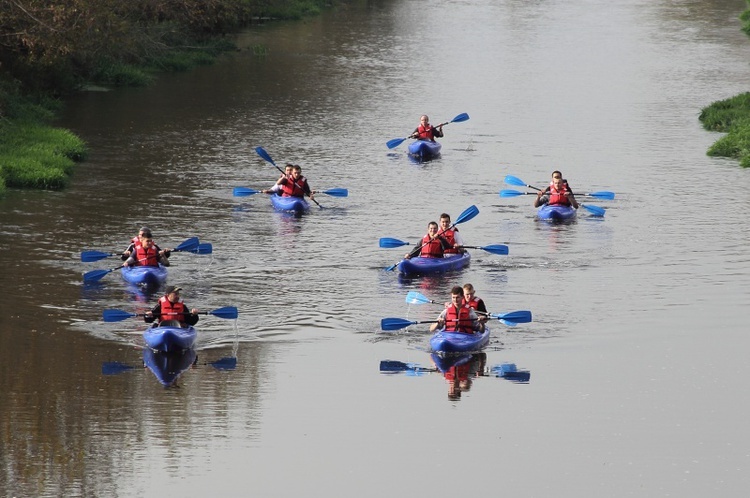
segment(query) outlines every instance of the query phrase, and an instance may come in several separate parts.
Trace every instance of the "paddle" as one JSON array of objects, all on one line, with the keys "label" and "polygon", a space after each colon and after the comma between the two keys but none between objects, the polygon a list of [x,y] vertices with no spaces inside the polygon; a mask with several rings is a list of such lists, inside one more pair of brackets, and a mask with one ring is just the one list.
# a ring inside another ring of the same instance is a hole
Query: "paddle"
[{"label": "paddle", "polygon": [[[130,370],[143,367],[142,363],[139,367],[119,362],[102,362],[102,375],[116,375],[124,372]],[[231,370],[235,368],[238,360],[234,357],[224,357],[213,362],[203,363],[201,365],[210,365],[218,370]]]},{"label": "paddle", "polygon": [[[608,191],[599,191],[595,192],[579,194],[574,195],[579,196],[593,197],[601,199],[611,200],[615,198],[615,193]],[[500,197],[514,197],[524,195],[538,195],[534,192],[521,192],[516,190],[510,189],[504,189],[499,192]]]},{"label": "paddle", "polygon": [[490,368],[490,372],[497,377],[506,379],[514,382],[525,383],[529,382],[530,378],[530,372],[517,370],[516,364],[511,363],[505,363],[501,365],[495,365]]},{"label": "paddle", "polygon": [[[143,317],[147,314],[143,313],[137,314],[115,309],[108,309],[103,311],[103,318],[105,322],[113,322],[122,321],[128,318],[135,317]],[[236,319],[238,316],[238,309],[235,307],[224,307],[210,311],[196,313],[199,315],[211,315],[225,319]]]},{"label": "paddle", "polygon": [[[456,220],[448,229],[455,227],[455,225],[463,223],[472,219],[480,213],[478,209],[474,204],[461,213]],[[399,263],[397,263],[385,269],[385,271],[392,271],[397,267]],[[421,244],[417,249],[421,249],[425,244]],[[441,230],[438,234],[445,232]],[[390,240],[396,240],[395,238]]]},{"label": "paddle", "polygon": [[[480,249],[495,254],[504,255],[508,255],[508,247],[504,245],[475,246],[468,246],[464,245],[459,247],[473,249]],[[385,237],[379,240],[379,246],[382,248],[392,248],[411,245],[409,242],[405,242],[398,239]]]},{"label": "paddle", "polygon": [[[106,275],[123,267],[122,265],[106,270],[95,270],[87,272],[83,276],[84,282],[93,282],[101,280]],[[172,252],[190,252],[199,247],[199,240],[197,237],[193,237],[186,240],[175,248],[170,251]]]},{"label": "paddle", "polygon": [[[92,250],[81,252],[81,262],[94,262],[113,256],[119,256],[123,253],[112,252],[108,253]],[[186,240],[171,251],[182,252],[194,252],[193,249],[198,246],[198,237],[193,237]]]},{"label": "paddle", "polygon": [[422,367],[417,364],[411,363],[406,363],[394,360],[382,360],[379,368],[381,372],[405,372],[409,371],[414,372],[437,372],[439,369]]},{"label": "paddle", "polygon": [[[526,187],[542,192],[543,190],[537,187],[527,184],[519,178],[511,175],[507,175],[504,180],[505,183],[518,186],[522,186]],[[592,215],[597,216],[603,217],[605,214],[605,209],[598,206],[591,205],[587,205],[578,203],[583,207],[589,211]]]},{"label": "paddle", "polygon": [[[435,128],[441,127],[451,123],[468,121],[469,115],[466,113],[461,113],[454,118],[448,122],[442,123]],[[388,141],[386,144],[389,149],[393,149],[408,139],[412,138],[411,134],[409,137],[393,139]]]},{"label": "paddle", "polygon": [[208,254],[212,254],[212,244],[210,243],[200,243],[197,247],[189,251],[190,252],[194,254],[204,255]]},{"label": "paddle", "polygon": [[[502,314],[487,313],[479,311],[475,312],[486,315],[499,320],[511,326],[514,326],[519,323],[528,323],[532,321],[532,312],[523,310],[525,311],[518,311]],[[436,301],[432,300],[416,291],[409,291],[406,296],[405,303],[412,304],[438,304]]]},{"label": "paddle", "polygon": [[[261,147],[259,146],[255,148],[256,153],[263,159],[271,164],[285,176],[285,171],[278,167],[269,154]],[[311,197],[311,199],[319,208],[323,208],[315,199]],[[295,185],[300,188],[301,188],[299,184],[295,180]]]},{"label": "paddle", "polygon": [[[233,190],[233,195],[240,197],[253,195],[259,193],[260,191],[245,187],[235,187]],[[334,188],[325,191],[315,192],[335,197],[348,197],[348,190],[343,188]]]}]

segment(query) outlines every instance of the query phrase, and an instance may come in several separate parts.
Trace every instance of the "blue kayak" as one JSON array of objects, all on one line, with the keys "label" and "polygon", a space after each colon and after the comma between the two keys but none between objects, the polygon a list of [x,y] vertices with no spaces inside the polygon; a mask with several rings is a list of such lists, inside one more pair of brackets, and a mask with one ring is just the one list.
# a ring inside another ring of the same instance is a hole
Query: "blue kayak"
[{"label": "blue kayak", "polygon": [[156,352],[148,348],[143,350],[143,360],[144,364],[156,377],[159,382],[165,386],[170,386],[174,384],[181,375],[193,365],[197,357],[197,353],[192,349],[172,353]]},{"label": "blue kayak", "polygon": [[142,333],[148,348],[158,351],[165,352],[174,352],[181,351],[193,348],[197,338],[197,331],[192,325],[184,328],[180,326],[155,326],[148,329]]},{"label": "blue kayak", "polygon": [[538,208],[537,217],[541,219],[556,221],[566,221],[574,219],[576,216],[577,210],[571,206],[561,205],[552,205],[546,204]]},{"label": "blue kayak", "polygon": [[132,284],[141,285],[157,286],[163,284],[167,278],[167,268],[160,264],[157,266],[142,266],[124,267],[120,270],[124,280]]},{"label": "blue kayak", "polygon": [[470,253],[466,252],[465,253],[442,258],[435,258],[417,257],[402,260],[398,265],[398,271],[406,275],[424,275],[444,273],[448,271],[457,270],[463,268],[469,264],[471,257]]},{"label": "blue kayak", "polygon": [[408,151],[410,155],[417,156],[422,159],[427,159],[439,156],[442,146],[439,142],[430,140],[417,140],[408,145]]},{"label": "blue kayak", "polygon": [[443,330],[435,332],[430,340],[430,347],[433,352],[448,353],[458,353],[475,352],[484,348],[488,345],[490,336],[490,330],[486,326],[484,332],[480,333],[469,334],[460,332],[450,332]]},{"label": "blue kayak", "polygon": [[309,203],[302,197],[286,197],[274,194],[270,196],[272,205],[276,210],[281,211],[299,213],[307,212],[310,207]]},{"label": "blue kayak", "polygon": [[473,359],[474,355],[470,353],[462,354],[446,355],[433,352],[431,355],[431,359],[440,372],[444,373],[451,369],[451,368],[466,364]]}]

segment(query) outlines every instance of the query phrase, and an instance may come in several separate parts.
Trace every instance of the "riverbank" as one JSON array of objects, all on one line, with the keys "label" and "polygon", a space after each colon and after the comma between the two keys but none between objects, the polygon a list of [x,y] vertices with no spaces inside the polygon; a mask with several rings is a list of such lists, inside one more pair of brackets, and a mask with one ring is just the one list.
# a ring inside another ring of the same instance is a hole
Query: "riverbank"
[{"label": "riverbank", "polygon": [[[750,167],[750,93],[743,93],[730,98],[715,102],[702,109],[699,119],[706,130],[726,133],[726,135],[718,140],[708,149],[707,154],[712,157],[725,157],[739,160],[740,164],[743,168]],[[742,23],[742,31],[750,37],[750,8],[744,11],[740,16]],[[750,7],[750,0],[745,1]]]},{"label": "riverbank", "polygon": [[[82,26],[78,14],[68,19],[63,15],[54,15],[54,9],[40,8],[39,12],[10,11],[0,23],[3,32],[14,33],[17,38],[0,45],[0,60],[4,60],[0,74],[0,195],[13,188],[61,189],[68,184],[77,162],[86,159],[87,145],[71,131],[51,126],[67,95],[91,85],[112,89],[123,87],[148,85],[162,72],[186,71],[200,65],[211,64],[223,53],[237,49],[227,36],[253,24],[275,20],[294,20],[318,14],[336,3],[331,0],[273,0],[260,7],[244,0],[216,0],[210,9],[189,1],[180,6],[158,6],[158,12],[145,11],[135,4],[110,10],[103,2],[81,3],[90,15],[89,24]],[[262,47],[254,47],[254,51],[264,52]]]}]

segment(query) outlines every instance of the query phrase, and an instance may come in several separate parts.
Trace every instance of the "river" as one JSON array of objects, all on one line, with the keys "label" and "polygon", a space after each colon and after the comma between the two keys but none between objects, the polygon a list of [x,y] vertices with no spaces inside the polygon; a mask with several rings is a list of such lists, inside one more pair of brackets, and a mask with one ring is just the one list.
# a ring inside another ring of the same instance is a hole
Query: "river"
[{"label": "river", "polygon": [[[314,19],[256,27],[237,37],[242,50],[188,73],[163,75],[149,88],[84,93],[71,99],[60,122],[88,142],[92,154],[78,168],[70,187],[60,192],[12,191],[0,201],[0,257],[7,294],[0,296],[0,491],[3,496],[348,496],[498,494],[521,496],[744,496],[750,487],[750,441],[745,406],[750,364],[746,359],[750,266],[747,245],[748,172],[731,160],[708,158],[705,151],[721,135],[704,131],[697,118],[701,107],[748,90],[750,39],[738,29],[743,0],[383,1],[356,2]],[[115,268],[117,258],[83,264],[81,250],[120,251],[143,224],[150,226],[159,245],[173,247],[192,235],[214,246],[212,255],[173,253],[169,282],[183,286],[185,302],[204,311],[236,305],[239,319],[201,316],[196,364],[167,389],[143,365],[141,320],[102,321],[105,308],[141,313],[157,299],[128,288],[115,270],[94,284],[82,284],[85,271]],[[532,310],[534,321],[511,328],[495,321],[486,367],[509,363],[530,374],[528,383],[481,375],[459,398],[450,395],[442,374],[380,374],[381,359],[430,365],[427,324],[389,333],[379,330],[384,316],[432,321],[442,306],[405,304],[406,292],[417,291],[440,303],[449,300],[450,287],[471,281],[492,312]],[[377,239],[388,236],[415,243],[442,211],[455,217],[472,205],[480,214],[458,227],[469,245],[508,244],[507,257],[473,249],[469,268],[440,278],[405,279],[386,271],[408,248],[380,249]],[[602,219],[581,210],[575,223],[554,226],[536,220],[531,196],[500,198],[506,174],[542,187],[559,168],[577,192],[616,191],[615,200],[579,199],[608,210]],[[322,206],[299,218],[274,212],[264,194],[234,198],[233,187],[267,188],[279,177],[276,169],[253,152],[263,145],[277,164],[299,163],[315,189],[347,188],[349,197],[315,196]],[[424,112],[437,124],[465,112],[471,119],[446,125],[441,158],[420,164],[406,157],[406,143],[389,151],[385,142],[409,135]],[[215,369],[210,363],[236,357],[236,369]],[[124,366],[115,376],[102,373],[111,361]]]}]

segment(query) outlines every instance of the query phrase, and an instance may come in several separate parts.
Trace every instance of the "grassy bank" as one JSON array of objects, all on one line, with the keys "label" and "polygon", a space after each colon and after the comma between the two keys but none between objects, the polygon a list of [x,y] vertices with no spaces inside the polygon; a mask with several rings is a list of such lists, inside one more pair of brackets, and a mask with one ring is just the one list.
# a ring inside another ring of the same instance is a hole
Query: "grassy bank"
[{"label": "grassy bank", "polygon": [[[236,48],[225,36],[262,19],[296,19],[319,14],[323,8],[332,6],[332,0],[213,0],[210,4],[199,0],[181,0],[168,4],[155,4],[138,0],[124,4],[116,0],[77,0],[88,16],[82,16],[73,9],[59,10],[50,5],[39,5],[33,13],[12,3],[8,12],[0,16],[0,31],[12,34],[0,41],[0,124],[0,196],[10,188],[60,189],[68,184],[77,162],[85,159],[87,152],[84,142],[70,131],[50,126],[60,109],[65,96],[88,85],[115,87],[148,85],[161,72],[186,71],[197,66],[213,63],[220,54]],[[62,9],[65,3],[52,0],[48,4],[59,4]]]},{"label": "grassy bank", "polygon": [[[731,98],[715,102],[701,110],[699,119],[706,130],[726,133],[726,135],[713,144],[707,151],[708,155],[714,157],[725,157],[737,159],[742,167],[750,167],[750,93],[744,93]],[[740,16],[742,23],[742,31],[750,37],[750,9],[746,9]],[[746,4],[750,7],[750,0],[746,0]]]}]

